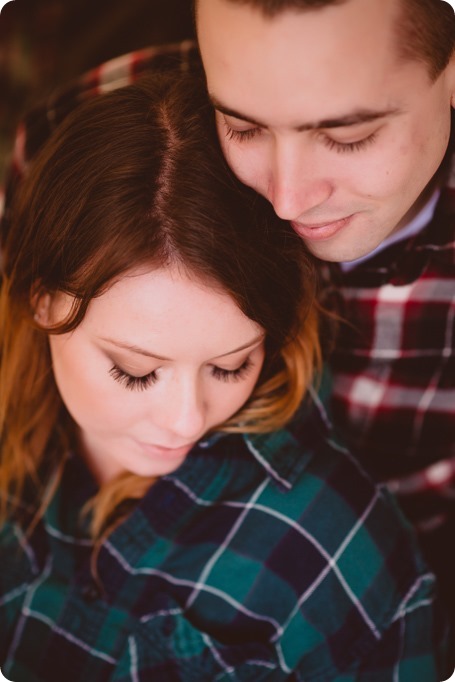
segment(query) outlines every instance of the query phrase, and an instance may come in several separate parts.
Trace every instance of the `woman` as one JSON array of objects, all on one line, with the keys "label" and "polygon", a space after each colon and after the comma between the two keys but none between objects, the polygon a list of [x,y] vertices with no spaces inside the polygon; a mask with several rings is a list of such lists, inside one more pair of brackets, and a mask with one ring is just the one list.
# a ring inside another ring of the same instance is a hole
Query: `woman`
[{"label": "woman", "polygon": [[443,627],[434,604],[434,580],[422,564],[406,526],[388,498],[369,481],[333,438],[319,397],[308,398],[319,356],[313,269],[298,241],[262,201],[237,184],[219,152],[202,84],[156,77],[153,84],[134,85],[98,98],[74,111],[39,154],[16,202],[4,256],[5,273],[1,297],[1,456],[0,477],[3,527],[0,536],[0,668],[9,679],[20,681],[177,680],[436,680],[443,648]]}]

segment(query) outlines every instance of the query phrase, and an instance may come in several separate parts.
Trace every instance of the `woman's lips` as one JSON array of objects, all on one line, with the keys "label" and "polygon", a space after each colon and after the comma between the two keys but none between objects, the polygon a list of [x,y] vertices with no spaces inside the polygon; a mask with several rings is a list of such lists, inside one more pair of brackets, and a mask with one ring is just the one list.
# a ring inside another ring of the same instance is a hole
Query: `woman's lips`
[{"label": "woman's lips", "polygon": [[291,222],[292,227],[298,235],[306,240],[312,240],[316,241],[328,239],[334,236],[343,229],[349,225],[355,214],[350,215],[350,216],[340,219],[323,223],[315,224],[307,224],[296,222]]},{"label": "woman's lips", "polygon": [[171,448],[159,445],[145,443],[143,442],[137,441],[138,444],[145,453],[152,456],[156,456],[173,459],[178,459],[185,456],[190,450],[193,446],[193,443],[182,446],[175,448]]}]

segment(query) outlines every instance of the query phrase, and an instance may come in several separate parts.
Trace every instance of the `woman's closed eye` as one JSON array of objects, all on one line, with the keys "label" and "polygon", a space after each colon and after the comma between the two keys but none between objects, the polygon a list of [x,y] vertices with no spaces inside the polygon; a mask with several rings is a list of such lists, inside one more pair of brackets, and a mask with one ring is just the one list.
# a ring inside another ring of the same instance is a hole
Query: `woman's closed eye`
[{"label": "woman's closed eye", "polygon": [[247,357],[245,361],[237,368],[232,370],[225,369],[214,365],[211,369],[212,376],[221,381],[227,382],[232,381],[239,381],[246,377],[253,366],[253,363],[250,357]]},{"label": "woman's closed eye", "polygon": [[[155,370],[144,375],[140,376],[133,375],[120,368],[118,365],[114,365],[109,372],[113,379],[129,390],[146,390],[158,381],[157,371]],[[238,368],[232,369],[226,369],[213,365],[210,370],[212,377],[220,381],[227,382],[234,381],[239,381],[246,377],[253,365],[249,356]]]},{"label": "woman's closed eye", "polygon": [[113,379],[121,384],[130,390],[145,390],[155,383],[158,378],[155,370],[142,376],[135,376],[128,373],[116,365],[114,365],[109,372]]}]

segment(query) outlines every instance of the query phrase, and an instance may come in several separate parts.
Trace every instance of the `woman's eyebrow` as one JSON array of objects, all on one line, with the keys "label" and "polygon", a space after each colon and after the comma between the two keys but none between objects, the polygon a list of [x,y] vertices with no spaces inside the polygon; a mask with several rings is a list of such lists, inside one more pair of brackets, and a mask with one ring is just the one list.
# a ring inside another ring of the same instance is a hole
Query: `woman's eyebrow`
[{"label": "woman's eyebrow", "polygon": [[[105,337],[100,337],[101,341],[114,345],[124,350],[156,359],[164,361],[172,361],[172,358],[160,355],[149,350],[145,349],[133,344],[130,344],[121,340],[107,338]],[[225,353],[215,356],[217,358],[225,357],[236,353],[242,350],[247,349],[263,340],[265,334],[261,332],[253,339],[238,347]]]},{"label": "woman's eyebrow", "polygon": [[148,350],[121,340],[112,339],[104,337],[99,337],[101,341],[114,345],[124,350],[156,359],[166,361],[171,361],[171,358],[165,357]]},{"label": "woman's eyebrow", "polygon": [[262,341],[264,338],[265,334],[262,332],[255,337],[255,338],[248,342],[235,349],[223,354],[216,356],[216,358],[226,357],[226,356],[234,354],[242,350],[246,350]]}]

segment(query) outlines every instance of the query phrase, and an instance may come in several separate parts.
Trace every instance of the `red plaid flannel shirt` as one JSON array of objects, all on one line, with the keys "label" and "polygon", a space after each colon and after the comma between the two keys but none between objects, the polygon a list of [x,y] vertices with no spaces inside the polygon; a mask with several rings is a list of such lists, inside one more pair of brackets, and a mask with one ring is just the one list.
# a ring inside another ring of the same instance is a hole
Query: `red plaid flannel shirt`
[{"label": "red plaid flannel shirt", "polygon": [[443,190],[431,223],[417,235],[391,246],[349,272],[341,273],[337,267],[330,268],[332,290],[339,298],[344,319],[331,362],[334,376],[333,409],[335,422],[340,425],[351,448],[375,476],[388,484],[400,499],[402,506],[419,531],[432,531],[455,515],[455,359],[454,355],[455,291],[455,184],[453,179]]},{"label": "red plaid flannel shirt", "polygon": [[[342,313],[346,317],[332,362],[334,377],[334,418],[343,427],[350,446],[370,470],[389,485],[399,495],[407,512],[417,526],[430,528],[441,523],[454,504],[455,487],[454,414],[455,405],[453,337],[454,331],[454,252],[455,190],[448,187],[441,198],[432,223],[419,235],[393,246],[345,275],[331,267],[332,290],[342,298]],[[7,231],[10,196],[26,169],[27,163],[55,127],[79,102],[103,92],[128,84],[150,68],[188,68],[200,62],[194,42],[186,41],[178,44],[152,47],[114,59],[89,72],[77,81],[55,93],[47,102],[31,111],[18,130],[10,172],[7,183],[2,228]]]}]

